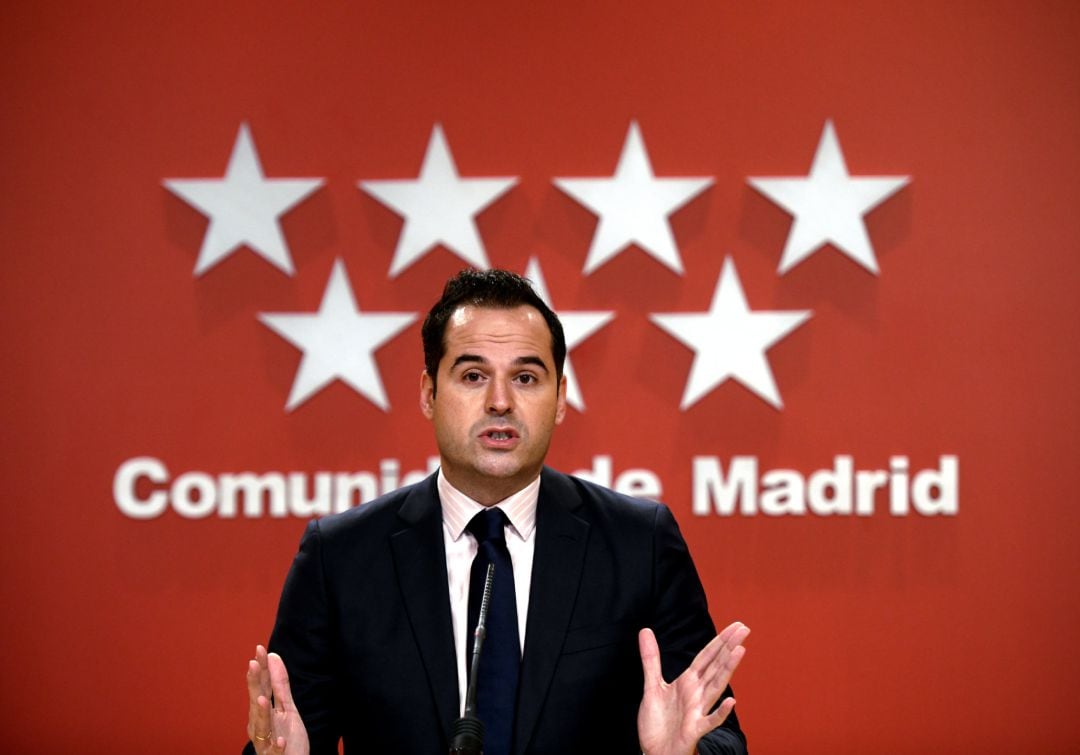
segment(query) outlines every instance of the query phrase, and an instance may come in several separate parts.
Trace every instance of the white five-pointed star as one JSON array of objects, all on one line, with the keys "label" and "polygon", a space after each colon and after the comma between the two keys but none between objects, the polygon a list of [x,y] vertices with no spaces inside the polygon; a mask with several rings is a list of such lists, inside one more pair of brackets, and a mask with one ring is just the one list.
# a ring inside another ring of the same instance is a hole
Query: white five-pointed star
[{"label": "white five-pointed star", "polygon": [[681,313],[651,315],[652,321],[696,352],[679,409],[685,411],[714,388],[732,376],[777,409],[783,406],[765,351],[810,317],[812,311],[750,311],[732,259],[727,257],[708,312],[699,314]]},{"label": "white five-pointed star", "polygon": [[256,149],[247,124],[242,123],[223,179],[165,179],[163,183],[171,191],[211,219],[194,270],[194,275],[198,277],[244,244],[287,274],[293,275],[294,267],[279,224],[278,218],[322,185],[323,179],[265,179]]},{"label": "white five-pointed star", "polygon": [[415,313],[362,313],[357,306],[343,263],[339,258],[335,263],[318,312],[313,314],[259,313],[259,320],[304,352],[285,409],[290,411],[337,378],[344,382],[384,411],[389,410],[389,403],[374,358],[375,351],[418,318]]},{"label": "white five-pointed star", "polygon": [[827,120],[808,177],[748,178],[749,184],[795,217],[777,271],[782,275],[825,244],[830,243],[872,273],[878,274],[878,266],[862,216],[909,182],[909,176],[850,177],[832,122]]},{"label": "white five-pointed star", "polygon": [[403,180],[368,180],[359,182],[360,187],[403,217],[404,224],[389,271],[389,277],[395,277],[440,243],[472,266],[484,269],[490,266],[473,218],[516,183],[516,177],[492,178],[460,178],[440,125],[436,124],[433,129],[418,179]]},{"label": "white five-pointed star", "polygon": [[582,272],[589,274],[634,243],[676,273],[683,275],[683,267],[667,217],[714,182],[712,178],[655,178],[649,158],[637,123],[632,120],[614,176],[610,178],[554,178],[555,185],[599,216],[599,222]]},{"label": "white five-pointed star", "polygon": [[[581,413],[585,411],[585,404],[569,354],[573,349],[613,319],[615,313],[610,311],[579,311],[569,312],[559,311],[557,313],[563,327],[567,351],[563,372],[567,379],[567,403]],[[528,264],[525,275],[533,284],[533,288],[544,302],[554,310],[548,289],[544,280],[538,260],[531,258]]]}]

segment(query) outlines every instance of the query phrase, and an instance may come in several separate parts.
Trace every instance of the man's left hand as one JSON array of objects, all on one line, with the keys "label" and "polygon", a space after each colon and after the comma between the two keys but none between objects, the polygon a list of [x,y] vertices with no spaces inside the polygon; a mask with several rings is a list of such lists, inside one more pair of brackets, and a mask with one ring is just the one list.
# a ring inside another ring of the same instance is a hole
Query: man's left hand
[{"label": "man's left hand", "polygon": [[672,683],[665,682],[662,673],[659,647],[652,629],[642,629],[639,635],[639,646],[644,672],[644,692],[638,715],[638,738],[645,755],[689,755],[695,752],[697,743],[705,734],[723,723],[735,705],[735,698],[726,698],[715,711],[710,712],[726,688],[733,673],[745,653],[742,643],[750,632],[749,627],[734,621],[701,650],[687,669]]}]

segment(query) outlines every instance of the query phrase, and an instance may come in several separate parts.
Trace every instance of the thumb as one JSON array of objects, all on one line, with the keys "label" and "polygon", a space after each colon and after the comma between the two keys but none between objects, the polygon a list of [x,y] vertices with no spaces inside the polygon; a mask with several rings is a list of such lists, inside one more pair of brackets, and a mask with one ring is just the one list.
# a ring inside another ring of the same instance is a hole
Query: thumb
[{"label": "thumb", "polygon": [[663,681],[658,644],[652,630],[647,627],[639,631],[639,650],[641,657],[644,676],[644,683],[646,689],[660,685]]}]

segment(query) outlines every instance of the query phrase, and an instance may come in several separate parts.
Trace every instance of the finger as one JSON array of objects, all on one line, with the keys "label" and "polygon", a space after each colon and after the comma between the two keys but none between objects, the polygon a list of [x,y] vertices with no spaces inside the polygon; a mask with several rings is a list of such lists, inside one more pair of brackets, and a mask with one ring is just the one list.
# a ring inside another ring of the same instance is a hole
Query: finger
[{"label": "finger", "polygon": [[246,680],[250,704],[254,704],[260,694],[263,694],[260,681],[260,674],[261,670],[257,661],[258,660],[250,659],[247,666]]},{"label": "finger", "polygon": [[710,668],[701,670],[704,676],[709,677],[723,669],[728,663],[733,652],[737,649],[742,647],[742,643],[750,633],[750,629],[739,622],[735,622],[723,630],[715,639],[723,641],[718,651],[709,661]]},{"label": "finger", "polygon": [[271,697],[272,692],[268,667],[268,655],[266,647],[262,645],[257,645],[256,650],[256,660],[259,664],[260,668],[259,680],[262,693],[268,697]]},{"label": "finger", "polygon": [[271,730],[270,709],[268,697],[262,693],[260,677],[262,670],[257,659],[253,659],[248,662],[246,678],[249,700],[249,707],[247,729],[248,737],[256,747],[256,751],[266,751],[266,740],[256,740],[256,736],[263,737],[269,736]]},{"label": "finger", "polygon": [[641,657],[644,676],[644,684],[646,689],[659,686],[663,683],[659,649],[653,630],[644,627],[639,633],[639,650]]},{"label": "finger", "polygon": [[750,633],[750,628],[737,622],[728,628],[720,635],[724,640],[723,647],[714,662],[726,662],[729,656],[738,648],[742,647],[743,643]]},{"label": "finger", "polygon": [[271,751],[272,722],[270,700],[265,695],[259,695],[256,702],[254,715],[249,713],[248,735],[258,755],[265,755]]},{"label": "finger", "polygon": [[269,716],[268,711],[264,711],[259,701],[267,698],[261,691],[258,679],[259,671],[256,661],[250,660],[246,677],[249,699],[248,726],[249,738],[256,733],[264,734],[269,731]]},{"label": "finger", "polygon": [[741,644],[750,633],[750,628],[738,621],[736,621],[726,627],[719,633],[718,637],[722,639],[723,643],[727,648],[731,649]]},{"label": "finger", "polygon": [[729,697],[724,700],[717,709],[703,719],[707,723],[701,728],[706,732],[716,728],[723,723],[734,708],[736,703],[735,698]]},{"label": "finger", "polygon": [[746,638],[750,634],[750,629],[740,622],[733,622],[712,640],[695,658],[691,666],[706,682],[710,681],[716,674],[721,672],[727,664],[731,654]]},{"label": "finger", "polygon": [[732,632],[726,638],[725,643],[730,649],[742,644],[751,632],[750,628],[740,622],[735,622],[725,629],[725,633],[729,628]]},{"label": "finger", "polygon": [[268,656],[268,663],[270,679],[275,699],[275,707],[280,710],[290,711],[295,709],[292,698],[288,675],[284,662],[278,654],[271,652]]},{"label": "finger", "polygon": [[694,673],[701,675],[706,674],[710,666],[719,658],[726,658],[726,654],[732,648],[740,643],[742,639],[749,633],[749,629],[740,622],[736,621],[726,627],[703,648],[695,658],[690,667]]},{"label": "finger", "polygon": [[727,654],[723,663],[716,663],[704,681],[704,693],[710,708],[727,687],[735,671],[745,654],[746,648],[740,645]]},{"label": "finger", "polygon": [[695,656],[688,669],[694,676],[703,677],[712,665],[713,665],[717,658],[725,648],[726,637],[721,633],[715,637]]}]

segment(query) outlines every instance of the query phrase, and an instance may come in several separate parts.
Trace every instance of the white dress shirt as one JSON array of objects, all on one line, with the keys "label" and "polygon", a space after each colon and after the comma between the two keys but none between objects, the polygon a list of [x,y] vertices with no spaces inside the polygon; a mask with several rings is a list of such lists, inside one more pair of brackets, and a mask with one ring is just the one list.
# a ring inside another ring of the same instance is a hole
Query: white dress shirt
[{"label": "white dress shirt", "polygon": [[[468,597],[472,562],[478,550],[477,540],[464,530],[472,517],[486,508],[452,486],[440,471],[436,480],[441,505],[453,633],[457,661],[460,708],[463,712],[467,683],[467,669],[465,659],[467,643]],[[540,482],[538,478],[518,492],[497,503],[495,507],[503,510],[510,522],[506,530],[506,542],[513,567],[517,609],[520,648],[524,647],[532,568],[534,558],[536,513]]]}]

